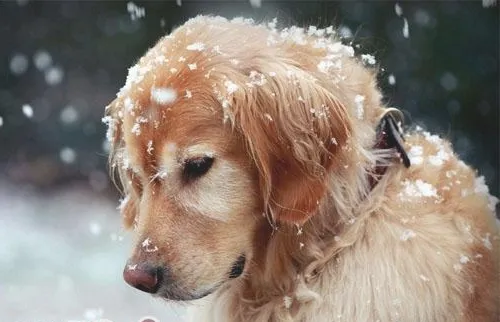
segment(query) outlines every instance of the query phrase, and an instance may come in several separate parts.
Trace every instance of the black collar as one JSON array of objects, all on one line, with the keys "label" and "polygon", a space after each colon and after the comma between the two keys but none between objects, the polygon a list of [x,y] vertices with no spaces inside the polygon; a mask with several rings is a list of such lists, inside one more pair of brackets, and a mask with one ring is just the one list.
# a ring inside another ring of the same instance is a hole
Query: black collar
[{"label": "black collar", "polygon": [[[388,108],[381,117],[376,129],[376,142],[374,148],[377,149],[394,149],[394,157],[401,161],[406,168],[409,168],[411,164],[410,160],[404,147],[404,138],[402,129],[397,120],[402,123],[403,117],[402,112],[394,108]],[[370,184],[372,189],[378,182],[385,173],[389,165],[377,163],[370,177]]]}]

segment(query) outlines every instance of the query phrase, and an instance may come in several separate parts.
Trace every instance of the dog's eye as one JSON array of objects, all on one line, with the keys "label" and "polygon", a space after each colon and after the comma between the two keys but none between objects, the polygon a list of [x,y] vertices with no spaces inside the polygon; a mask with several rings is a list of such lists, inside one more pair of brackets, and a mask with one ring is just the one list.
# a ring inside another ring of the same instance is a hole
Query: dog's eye
[{"label": "dog's eye", "polygon": [[206,156],[202,157],[196,158],[186,160],[185,162],[183,174],[185,179],[190,180],[200,177],[208,172],[214,162],[214,158]]}]

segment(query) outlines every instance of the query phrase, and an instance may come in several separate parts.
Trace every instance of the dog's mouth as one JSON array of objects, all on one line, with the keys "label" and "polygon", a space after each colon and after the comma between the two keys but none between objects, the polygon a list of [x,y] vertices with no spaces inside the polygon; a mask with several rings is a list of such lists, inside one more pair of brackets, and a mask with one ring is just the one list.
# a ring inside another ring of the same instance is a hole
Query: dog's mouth
[{"label": "dog's mouth", "polygon": [[170,284],[168,287],[161,287],[155,295],[168,300],[181,301],[190,301],[200,299],[209,295],[216,291],[220,287],[228,281],[236,278],[242,275],[245,267],[246,261],[246,255],[240,255],[231,267],[227,280],[223,280],[208,289],[203,290],[195,293],[187,293],[183,290],[179,286]]}]

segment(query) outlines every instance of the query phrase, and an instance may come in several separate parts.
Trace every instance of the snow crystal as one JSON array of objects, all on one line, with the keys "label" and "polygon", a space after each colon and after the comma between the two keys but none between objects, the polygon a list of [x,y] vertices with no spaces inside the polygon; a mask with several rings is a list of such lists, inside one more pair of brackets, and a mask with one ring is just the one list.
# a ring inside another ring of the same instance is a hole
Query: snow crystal
[{"label": "snow crystal", "polygon": [[3,119],[0,115],[0,127],[4,126],[3,125]]},{"label": "snow crystal", "polygon": [[153,141],[151,140],[149,140],[147,146],[147,153],[151,155],[153,150],[154,150],[153,145]]},{"label": "snow crystal", "polygon": [[461,264],[465,264],[469,262],[470,260],[468,256],[462,255],[460,257],[460,262]]},{"label": "snow crystal", "polygon": [[107,141],[108,143],[113,141],[114,131],[116,120],[114,119],[110,116],[104,116],[101,121],[108,126],[108,128],[106,134]]},{"label": "snow crystal", "polygon": [[421,280],[422,279],[425,283],[426,282],[430,281],[430,279],[424,275],[420,274],[419,276]]},{"label": "snow crystal", "polygon": [[272,77],[276,77],[277,75],[277,73],[275,72],[271,72],[273,71],[269,72],[269,76]]},{"label": "snow crystal", "polygon": [[204,44],[200,42],[196,42],[196,43],[191,44],[186,47],[187,50],[192,51],[203,51],[205,48],[205,44]]},{"label": "snow crystal", "polygon": [[175,90],[171,88],[153,88],[151,91],[151,97],[153,101],[159,104],[164,105],[173,103],[176,99],[177,98],[177,94]]},{"label": "snow crystal", "polygon": [[185,62],[186,60],[186,58],[182,56],[180,58],[179,56],[178,62]]},{"label": "snow crystal", "polygon": [[264,113],[264,115],[269,121],[273,121],[273,120],[270,114],[266,113]]},{"label": "snow crystal", "polygon": [[69,124],[73,123],[77,121],[79,116],[77,109],[73,106],[72,105],[68,105],[62,109],[60,115],[60,120],[65,124]]},{"label": "snow crystal", "polygon": [[338,30],[338,32],[342,38],[351,38],[353,36],[352,32],[350,28],[344,25],[342,25]]},{"label": "snow crystal", "polygon": [[45,72],[45,80],[47,84],[52,86],[57,85],[62,81],[64,76],[64,72],[62,68],[60,67],[55,66],[48,68]]},{"label": "snow crystal", "polygon": [[456,89],[458,85],[458,81],[456,77],[450,72],[445,72],[442,76],[440,80],[440,83],[443,88],[448,91],[452,91]]},{"label": "snow crystal", "polygon": [[430,164],[436,166],[442,166],[444,163],[444,161],[447,161],[450,157],[449,153],[448,153],[443,150],[439,150],[436,155],[433,155],[429,156],[429,160],[428,158]]},{"label": "snow crystal", "polygon": [[304,243],[300,242],[299,243],[299,249],[302,249],[304,247]]},{"label": "snow crystal", "polygon": [[363,54],[362,53],[361,58],[363,62],[363,63],[367,64],[372,65],[376,64],[376,61],[374,56],[369,54]]},{"label": "snow crystal", "polygon": [[394,75],[392,74],[391,73],[388,77],[388,81],[390,85],[395,85],[396,81],[396,79]]},{"label": "snow crystal", "polygon": [[487,233],[485,237],[486,238],[482,238],[483,244],[487,249],[492,250],[493,248],[493,246],[490,240],[490,233]]},{"label": "snow crystal", "polygon": [[126,196],[122,199],[119,202],[119,204],[117,208],[119,211],[123,211],[125,208],[125,207],[130,200],[130,196],[128,195]]},{"label": "snow crystal", "polygon": [[402,191],[398,194],[401,199],[406,199],[409,197],[432,197],[437,198],[438,196],[436,188],[430,184],[425,182],[420,179],[415,180],[417,181],[413,181],[406,180],[401,183],[404,187]]},{"label": "snow crystal", "polygon": [[29,62],[26,56],[22,54],[16,54],[11,58],[9,66],[11,71],[14,75],[20,75],[26,72],[27,71]]},{"label": "snow crystal", "polygon": [[85,319],[90,320],[94,320],[102,318],[104,312],[102,308],[98,308],[94,309],[86,309],[84,313],[84,315]]},{"label": "snow crystal", "polygon": [[96,236],[101,234],[102,230],[102,226],[97,222],[93,221],[89,223],[89,232],[90,230],[91,234],[96,235]]},{"label": "snow crystal", "polygon": [[408,157],[410,158],[411,164],[417,165],[422,163],[423,161],[423,156],[422,158],[423,152],[423,148],[422,146],[414,145],[413,147],[412,145],[408,152]]},{"label": "snow crystal", "polygon": [[23,106],[22,104],[22,111],[24,115],[28,118],[31,118],[33,115],[33,111],[32,107],[28,104],[24,104]]},{"label": "snow crystal", "polygon": [[182,1],[180,0],[176,0],[176,2],[177,6],[181,7],[182,5]]},{"label": "snow crystal", "polygon": [[158,247],[152,245],[152,243],[149,237],[142,242],[142,246],[145,250],[147,252],[154,252],[158,251]]},{"label": "snow crystal", "polygon": [[404,23],[402,33],[403,31],[403,35],[405,38],[409,38],[409,27],[408,22],[406,18],[403,18]]},{"label": "snow crystal", "polygon": [[141,117],[136,118],[136,121],[131,130],[131,133],[137,134],[135,135],[138,136],[142,133],[141,132],[140,124],[145,123],[149,122],[148,121],[146,118],[141,116]]},{"label": "snow crystal", "polygon": [[284,296],[283,299],[284,305],[286,309],[289,309],[291,306],[293,301],[291,297],[289,296]]},{"label": "snow crystal", "polygon": [[487,8],[495,6],[497,2],[497,0],[482,0],[482,4],[483,8]]},{"label": "snow crystal", "polygon": [[170,71],[173,75],[174,74],[178,71],[177,70],[176,68],[170,68],[169,72]]},{"label": "snow crystal", "polygon": [[192,92],[191,91],[186,89],[186,92],[185,97],[187,98],[191,98],[192,96]]},{"label": "snow crystal", "polygon": [[231,81],[230,80],[226,80],[224,83],[225,86],[227,91],[228,95],[230,95],[237,91],[238,89],[238,85],[237,85]]},{"label": "snow crystal", "polygon": [[485,180],[484,176],[481,176],[475,179],[475,183],[474,192],[477,194],[483,195],[488,197],[488,208],[493,212],[495,212],[496,205],[499,201],[499,199],[489,194],[489,189],[485,182]]},{"label": "snow crystal", "polygon": [[134,2],[128,2],[127,5],[127,10],[129,14],[132,21],[134,21],[143,17],[145,17],[145,8],[137,6]]},{"label": "snow crystal", "polygon": [[416,235],[416,234],[413,230],[409,229],[405,229],[407,230],[404,230],[400,237],[400,240],[405,241],[409,240],[410,239],[415,237]]},{"label": "snow crystal", "polygon": [[197,68],[197,64],[195,63],[191,63],[193,64],[188,64],[188,68],[191,70],[196,70]]},{"label": "snow crystal", "polygon": [[253,8],[260,8],[261,6],[261,1],[263,0],[249,0],[250,3]]},{"label": "snow crystal", "polygon": [[39,50],[37,51],[36,51],[33,57],[33,62],[36,68],[40,71],[44,71],[51,66],[52,62],[52,58],[50,54],[47,51],[43,50]]},{"label": "snow crystal", "polygon": [[364,108],[363,104],[365,100],[365,97],[361,95],[356,95],[354,99],[354,101],[356,105],[356,114],[358,119],[362,120],[364,115]]},{"label": "snow crystal", "polygon": [[63,147],[60,151],[59,156],[61,160],[62,161],[67,164],[69,164],[73,163],[76,159],[76,153],[74,150],[74,149],[67,147]]},{"label": "snow crystal", "polygon": [[336,139],[337,138],[331,138],[330,141],[332,144],[337,145],[338,145],[338,143]]},{"label": "snow crystal", "polygon": [[400,5],[398,4],[400,3],[396,3],[394,7],[395,13],[398,15],[396,16],[401,16],[403,13],[403,11]]}]

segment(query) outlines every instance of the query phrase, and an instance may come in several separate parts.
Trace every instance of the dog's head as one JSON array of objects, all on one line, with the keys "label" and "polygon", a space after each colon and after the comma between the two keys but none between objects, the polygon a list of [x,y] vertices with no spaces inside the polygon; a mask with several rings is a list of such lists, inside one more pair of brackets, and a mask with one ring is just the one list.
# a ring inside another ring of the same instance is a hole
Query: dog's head
[{"label": "dog's head", "polygon": [[[257,252],[262,252],[270,231],[268,221],[303,224],[314,213],[326,191],[326,179],[330,173],[344,169],[345,162],[352,161],[352,148],[347,142],[363,138],[353,129],[374,116],[371,106],[378,106],[380,97],[375,89],[373,76],[351,58],[350,48],[333,39],[307,33],[297,27],[282,31],[241,20],[228,21],[222,18],[198,17],[190,21],[159,41],[130,71],[125,85],[114,102],[107,107],[108,136],[112,144],[111,166],[118,171],[125,195],[121,208],[126,227],[135,227],[136,245],[124,272],[125,280],[137,288],[169,299],[184,300],[199,298],[213,291],[222,284],[244,272]],[[357,91],[363,93],[364,114],[356,118],[356,112],[361,113],[356,99]]]}]

